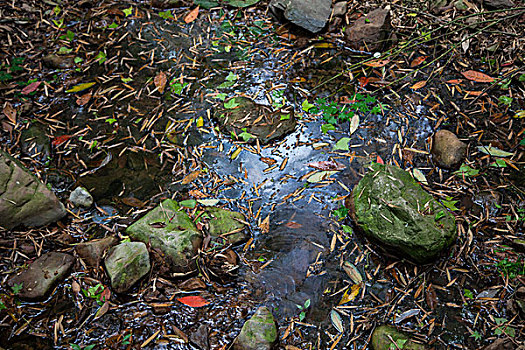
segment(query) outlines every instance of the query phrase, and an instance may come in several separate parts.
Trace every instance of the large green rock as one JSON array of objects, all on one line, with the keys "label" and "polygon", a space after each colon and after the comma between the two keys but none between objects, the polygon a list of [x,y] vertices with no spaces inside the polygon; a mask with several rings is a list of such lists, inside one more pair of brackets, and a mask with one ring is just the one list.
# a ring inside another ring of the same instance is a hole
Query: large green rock
[{"label": "large green rock", "polygon": [[367,236],[385,248],[419,263],[427,262],[435,258],[454,241],[456,234],[455,218],[443,205],[422,189],[409,173],[395,166],[374,163],[369,171],[353,190],[351,198],[351,214],[358,225]]},{"label": "large green rock", "polygon": [[246,233],[244,221],[246,220],[243,214],[216,207],[207,208],[207,213],[210,217],[209,222],[209,232],[214,237],[222,237],[230,244],[236,244],[245,241],[248,237]]},{"label": "large green rock", "polygon": [[272,348],[277,339],[277,329],[273,315],[267,307],[260,307],[250,319],[246,321],[241,330],[241,331],[234,344],[234,350],[268,350]]},{"label": "large green rock", "polygon": [[151,245],[152,248],[162,252],[166,257],[171,267],[174,272],[188,272],[194,269],[196,265],[195,258],[202,243],[202,235],[197,229],[192,221],[186,213],[181,210],[177,202],[169,199],[167,199],[158,206],[150,211],[143,217],[127,228],[126,232],[134,239]]},{"label": "large green rock", "polygon": [[112,248],[108,253],[105,263],[106,270],[110,278],[112,287],[117,293],[122,293],[126,291],[149,272],[150,268],[150,261],[148,252],[145,244],[141,242],[124,242]]},{"label": "large green rock", "polygon": [[48,189],[47,186],[27,170],[23,165],[6,153],[0,150],[0,227],[7,229],[11,229],[19,225],[31,227],[45,225],[57,221],[66,215],[66,211],[63,205],[58,199],[53,192]]},{"label": "large green rock", "polygon": [[393,349],[414,350],[424,350],[426,349],[424,345],[417,343],[410,339],[410,337],[404,333],[400,332],[394,327],[386,325],[384,325],[376,328],[372,334],[371,344],[373,350],[389,350]]}]

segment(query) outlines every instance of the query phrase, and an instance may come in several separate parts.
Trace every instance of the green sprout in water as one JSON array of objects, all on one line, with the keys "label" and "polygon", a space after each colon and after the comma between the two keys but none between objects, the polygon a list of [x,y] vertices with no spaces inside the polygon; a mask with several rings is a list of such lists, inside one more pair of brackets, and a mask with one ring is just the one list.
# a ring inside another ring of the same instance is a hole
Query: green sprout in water
[{"label": "green sprout in water", "polygon": [[303,306],[299,305],[296,305],[301,312],[300,312],[299,316],[299,320],[302,321],[304,320],[306,316],[306,312],[310,305],[310,299],[307,299],[304,304]]}]

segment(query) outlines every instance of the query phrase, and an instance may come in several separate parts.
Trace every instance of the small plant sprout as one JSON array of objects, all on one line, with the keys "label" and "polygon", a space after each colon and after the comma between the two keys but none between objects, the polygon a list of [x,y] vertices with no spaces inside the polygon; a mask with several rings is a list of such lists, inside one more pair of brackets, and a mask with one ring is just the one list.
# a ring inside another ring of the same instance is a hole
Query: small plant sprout
[{"label": "small plant sprout", "polygon": [[302,322],[305,318],[306,316],[306,312],[309,307],[311,302],[310,299],[307,299],[304,304],[303,306],[299,305],[296,305],[301,312],[300,312],[299,316],[299,320]]}]

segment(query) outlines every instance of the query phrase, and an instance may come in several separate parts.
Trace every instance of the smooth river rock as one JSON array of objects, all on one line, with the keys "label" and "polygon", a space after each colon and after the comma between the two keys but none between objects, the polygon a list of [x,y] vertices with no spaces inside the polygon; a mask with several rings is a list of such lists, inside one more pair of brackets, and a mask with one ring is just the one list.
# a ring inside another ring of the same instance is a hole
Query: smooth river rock
[{"label": "smooth river rock", "polygon": [[282,15],[291,22],[313,33],[317,33],[323,29],[331,13],[332,0],[310,0],[306,1],[302,0],[272,0],[269,6],[271,11],[278,16]]},{"label": "smooth river rock", "polygon": [[193,222],[185,212],[181,210],[177,202],[169,199],[163,201],[160,205],[150,211],[143,217],[127,228],[126,233],[134,239],[150,245],[154,249],[164,254],[173,272],[184,273],[191,271],[197,266],[195,260],[198,251],[202,243],[202,234],[198,231]]},{"label": "smooth river rock", "polygon": [[271,350],[277,341],[277,329],[274,317],[267,307],[263,306],[258,309],[255,313],[243,326],[239,335],[234,344],[234,350]]},{"label": "smooth river rock", "polygon": [[381,247],[418,263],[428,262],[435,258],[456,239],[456,226],[454,216],[440,203],[424,190],[412,177],[409,173],[395,166],[373,163],[369,171],[355,187],[351,194],[350,207],[350,213],[356,223],[369,239],[378,243]]},{"label": "smooth river rock", "polygon": [[138,281],[148,273],[150,269],[150,261],[148,252],[145,244],[141,242],[124,242],[114,247],[108,252],[108,256],[105,260],[105,264],[106,270],[110,278],[112,287],[117,293],[123,293],[129,289]]},{"label": "smooth river rock", "polygon": [[437,165],[443,168],[450,169],[459,166],[465,158],[467,146],[464,142],[460,141],[455,134],[447,130],[440,130],[434,133],[431,154],[432,152],[433,159]]},{"label": "smooth river rock", "polygon": [[24,300],[36,301],[45,299],[55,286],[64,279],[75,261],[75,258],[69,254],[57,252],[49,252],[41,256],[29,265],[28,269],[13,277],[8,281],[8,285],[12,287],[16,285],[21,285],[20,292],[16,295]]},{"label": "smooth river rock", "polygon": [[0,226],[6,229],[11,229],[19,225],[24,225],[30,227],[42,226],[57,221],[66,215],[66,211],[63,205],[51,190],[17,161],[6,153],[0,150]]}]

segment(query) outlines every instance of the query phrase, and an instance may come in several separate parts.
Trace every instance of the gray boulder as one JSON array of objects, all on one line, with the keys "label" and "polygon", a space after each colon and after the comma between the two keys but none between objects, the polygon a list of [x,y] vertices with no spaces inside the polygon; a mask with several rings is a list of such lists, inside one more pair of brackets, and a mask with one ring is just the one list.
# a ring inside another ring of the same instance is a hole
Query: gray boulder
[{"label": "gray boulder", "polygon": [[384,248],[390,250],[418,263],[425,263],[435,258],[454,241],[456,234],[455,218],[443,205],[422,189],[409,173],[395,166],[374,163],[370,170],[356,186],[352,192],[350,202],[350,213],[356,223],[370,239],[377,242]]},{"label": "gray boulder", "polygon": [[195,258],[202,243],[202,235],[197,229],[192,221],[184,211],[181,211],[178,202],[168,199],[150,211],[143,217],[127,228],[126,233],[134,239],[151,245],[151,248],[161,252],[165,255],[171,267],[174,272],[188,272],[194,269],[196,266]]},{"label": "gray boulder", "polygon": [[67,215],[63,205],[53,193],[39,180],[17,161],[6,153],[0,150],[0,226],[7,229],[11,229],[21,224],[29,227],[42,226],[56,221]]},{"label": "gray boulder", "polygon": [[271,11],[278,16],[283,15],[287,20],[313,33],[317,33],[323,29],[331,13],[331,0],[310,0],[306,1],[302,0],[272,0],[269,6]]},{"label": "gray boulder", "polygon": [[250,319],[246,321],[241,330],[241,331],[234,344],[234,350],[271,350],[277,340],[277,329],[274,317],[267,307],[260,307]]},{"label": "gray boulder", "polygon": [[118,294],[126,291],[134,285],[138,281],[150,271],[150,261],[148,252],[145,244],[141,242],[124,242],[112,248],[109,252],[108,256],[105,260],[105,264],[106,270],[110,278],[112,287]]},{"label": "gray boulder", "polygon": [[8,285],[12,287],[17,286],[21,286],[18,296],[22,299],[33,301],[42,300],[49,294],[56,285],[64,279],[75,261],[74,257],[68,254],[57,252],[49,252],[41,256],[32,263],[28,269],[13,277],[8,281]]}]

